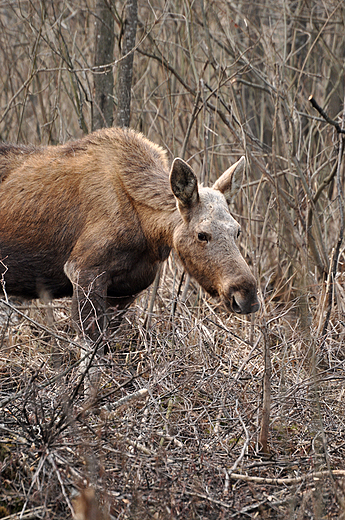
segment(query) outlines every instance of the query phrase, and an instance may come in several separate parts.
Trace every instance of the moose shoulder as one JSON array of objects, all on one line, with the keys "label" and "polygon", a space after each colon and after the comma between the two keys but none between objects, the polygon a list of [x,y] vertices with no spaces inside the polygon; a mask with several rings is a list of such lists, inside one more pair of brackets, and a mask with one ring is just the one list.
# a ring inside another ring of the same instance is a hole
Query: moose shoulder
[{"label": "moose shoulder", "polygon": [[175,159],[169,171],[165,152],[140,134],[128,129],[111,128],[98,131],[80,140],[63,145],[43,147],[0,145],[0,257],[7,294],[33,298],[47,295],[52,298],[72,295],[72,317],[93,338],[97,336],[112,308],[125,309],[137,294],[152,283],[160,263],[167,258],[171,249],[175,249],[186,269],[208,293],[220,299],[230,311],[247,314],[256,311],[258,307],[256,283],[236,244],[239,226],[230,214],[227,204],[242,177],[245,161],[243,157],[222,175],[211,189],[200,186],[191,168],[182,159]]}]

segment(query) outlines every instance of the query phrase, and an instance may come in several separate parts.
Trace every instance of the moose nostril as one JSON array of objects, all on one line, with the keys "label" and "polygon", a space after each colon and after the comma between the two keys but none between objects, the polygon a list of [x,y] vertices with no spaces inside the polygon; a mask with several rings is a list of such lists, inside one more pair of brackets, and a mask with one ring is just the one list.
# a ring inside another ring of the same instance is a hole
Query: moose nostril
[{"label": "moose nostril", "polygon": [[235,296],[233,296],[232,299],[232,308],[233,312],[240,313],[242,313],[242,309],[238,303],[237,302],[235,298]]}]

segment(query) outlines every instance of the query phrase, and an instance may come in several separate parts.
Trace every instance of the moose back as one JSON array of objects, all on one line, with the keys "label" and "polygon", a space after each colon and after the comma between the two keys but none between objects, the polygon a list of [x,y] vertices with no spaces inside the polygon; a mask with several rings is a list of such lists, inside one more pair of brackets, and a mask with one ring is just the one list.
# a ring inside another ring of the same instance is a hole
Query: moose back
[{"label": "moose back", "polygon": [[72,296],[72,316],[75,323],[92,339],[97,338],[115,309],[125,309],[141,291],[152,283],[159,266],[168,256],[172,248],[177,252],[185,268],[209,294],[220,299],[230,311],[246,314],[254,312],[259,308],[256,283],[236,244],[240,226],[229,213],[228,204],[242,179],[245,162],[244,157],[222,174],[211,189],[200,186],[190,166],[181,159],[175,159],[169,171],[165,152],[142,135],[130,129],[109,128],[95,132],[79,140],[56,146],[39,147],[0,144],[0,274],[6,294],[30,298]]}]

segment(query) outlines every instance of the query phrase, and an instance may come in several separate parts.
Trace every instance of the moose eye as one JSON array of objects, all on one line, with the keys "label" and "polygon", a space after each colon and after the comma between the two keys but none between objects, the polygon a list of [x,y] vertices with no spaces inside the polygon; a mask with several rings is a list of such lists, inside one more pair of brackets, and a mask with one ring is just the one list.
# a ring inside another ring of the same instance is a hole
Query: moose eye
[{"label": "moose eye", "polygon": [[202,232],[199,232],[198,235],[198,240],[204,242],[208,242],[208,238],[206,234]]}]

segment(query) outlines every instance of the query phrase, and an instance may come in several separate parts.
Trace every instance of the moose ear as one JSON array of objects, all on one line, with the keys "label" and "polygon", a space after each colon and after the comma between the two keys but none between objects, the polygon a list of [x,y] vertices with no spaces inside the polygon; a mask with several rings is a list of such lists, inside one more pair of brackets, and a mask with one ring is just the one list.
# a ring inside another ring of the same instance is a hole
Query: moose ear
[{"label": "moose ear", "polygon": [[243,155],[239,160],[223,173],[213,186],[213,189],[217,189],[223,193],[229,205],[230,203],[241,187],[245,168],[245,158]]},{"label": "moose ear", "polygon": [[179,158],[175,158],[173,162],[170,173],[170,182],[171,188],[180,205],[183,207],[189,207],[195,204],[198,200],[198,184],[197,179],[192,169],[186,162]]}]

